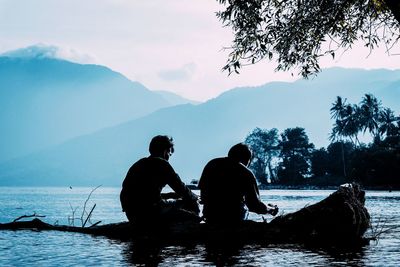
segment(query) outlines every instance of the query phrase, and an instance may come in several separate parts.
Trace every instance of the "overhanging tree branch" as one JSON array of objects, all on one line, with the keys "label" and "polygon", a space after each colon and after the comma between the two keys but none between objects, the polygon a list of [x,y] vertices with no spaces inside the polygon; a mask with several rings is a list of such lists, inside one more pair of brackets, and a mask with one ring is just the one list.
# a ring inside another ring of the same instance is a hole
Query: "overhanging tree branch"
[{"label": "overhanging tree branch", "polygon": [[242,66],[249,64],[254,64],[261,60],[266,59],[277,62],[276,70],[281,70],[285,71],[297,68],[303,77],[308,77],[320,71],[319,59],[326,55],[335,56],[335,51],[340,50],[346,51],[351,48],[353,43],[357,41],[363,42],[371,51],[383,43],[390,54],[390,48],[396,44],[400,36],[400,1],[392,0],[311,0],[306,1],[292,0],[219,0],[219,3],[225,6],[225,10],[217,13],[218,18],[222,21],[224,26],[232,28],[234,36],[227,64],[222,68],[230,73],[234,72],[238,73]]},{"label": "overhanging tree branch", "polygon": [[393,15],[400,24],[400,1],[396,0],[384,0],[385,3],[389,9],[392,13]]}]

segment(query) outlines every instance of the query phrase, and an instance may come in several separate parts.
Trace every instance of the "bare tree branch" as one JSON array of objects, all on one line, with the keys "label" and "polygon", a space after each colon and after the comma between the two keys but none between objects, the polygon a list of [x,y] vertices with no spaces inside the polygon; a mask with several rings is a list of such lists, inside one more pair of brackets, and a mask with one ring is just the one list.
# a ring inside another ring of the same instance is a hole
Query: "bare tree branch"
[{"label": "bare tree branch", "polygon": [[13,222],[16,222],[22,219],[27,218],[43,218],[47,216],[45,216],[36,214],[35,212],[34,214],[30,215],[23,215],[13,220]]}]

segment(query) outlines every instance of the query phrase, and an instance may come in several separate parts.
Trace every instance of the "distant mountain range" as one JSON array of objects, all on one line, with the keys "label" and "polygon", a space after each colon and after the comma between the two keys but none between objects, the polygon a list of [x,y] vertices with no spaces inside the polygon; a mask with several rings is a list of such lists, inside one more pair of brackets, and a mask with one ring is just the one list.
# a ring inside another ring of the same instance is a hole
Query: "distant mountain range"
[{"label": "distant mountain range", "polygon": [[14,52],[10,52],[0,56],[0,104],[1,108],[0,117],[1,132],[0,147],[0,162],[39,151],[45,148],[59,144],[71,138],[92,133],[106,127],[110,127],[145,115],[164,107],[192,102],[171,93],[151,91],[138,82],[132,82],[122,75],[103,66],[87,64],[79,64],[51,57],[53,51],[42,48],[30,47]]},{"label": "distant mountain range", "polygon": [[358,103],[365,93],[372,93],[382,100],[384,106],[391,107],[398,115],[400,108],[400,70],[370,70],[333,68],[325,70],[314,79],[297,81],[292,83],[276,82],[257,87],[236,88],[202,104],[197,105],[187,104],[164,108],[136,119],[83,136],[74,138],[64,143],[30,155],[0,164],[0,185],[82,185],[95,186],[100,184],[107,185],[120,185],[129,166],[140,157],[147,156],[148,143],[153,135],[166,134],[174,136],[176,151],[170,161],[185,182],[199,177],[206,162],[214,157],[224,156],[232,145],[243,140],[254,127],[283,129],[297,126],[304,127],[312,142],[318,147],[328,145],[328,136],[332,126],[329,110],[337,95],[347,98],[349,102]]}]

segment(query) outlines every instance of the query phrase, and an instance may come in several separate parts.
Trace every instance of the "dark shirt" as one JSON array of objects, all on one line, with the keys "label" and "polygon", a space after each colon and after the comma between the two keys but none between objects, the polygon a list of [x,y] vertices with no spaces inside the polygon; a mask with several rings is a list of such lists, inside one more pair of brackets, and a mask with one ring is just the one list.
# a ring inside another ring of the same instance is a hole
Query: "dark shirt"
[{"label": "dark shirt", "polygon": [[217,158],[210,161],[205,167],[199,182],[199,187],[201,191],[201,200],[203,204],[203,214],[207,222],[237,222],[244,219],[246,205],[250,211],[262,214],[267,214],[267,208],[265,204],[261,202],[258,189],[254,175],[246,166],[227,157],[225,158]]},{"label": "dark shirt", "polygon": [[194,194],[188,189],[174,170],[167,160],[157,157],[151,157],[142,158],[131,166],[123,182],[120,198],[123,211],[135,216],[146,216],[150,214],[159,212],[160,206],[163,201],[161,197],[161,191],[167,184],[174,190],[179,197],[192,200],[196,198]]}]

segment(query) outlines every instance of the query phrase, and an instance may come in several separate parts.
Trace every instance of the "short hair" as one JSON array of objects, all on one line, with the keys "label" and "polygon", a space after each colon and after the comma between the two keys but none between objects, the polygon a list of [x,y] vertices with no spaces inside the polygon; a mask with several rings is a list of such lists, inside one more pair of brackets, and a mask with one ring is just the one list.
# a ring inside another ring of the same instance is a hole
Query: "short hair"
[{"label": "short hair", "polygon": [[246,162],[250,160],[252,155],[251,151],[247,145],[243,143],[239,143],[233,146],[232,146],[228,153],[228,157],[238,161],[241,162]]},{"label": "short hair", "polygon": [[173,138],[169,136],[165,135],[158,135],[154,137],[153,137],[150,143],[149,147],[149,151],[151,155],[157,155],[164,152],[165,150],[170,149],[171,149],[172,154],[174,151],[174,147]]}]

